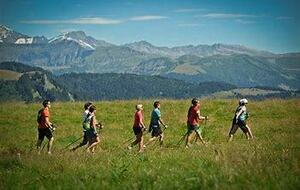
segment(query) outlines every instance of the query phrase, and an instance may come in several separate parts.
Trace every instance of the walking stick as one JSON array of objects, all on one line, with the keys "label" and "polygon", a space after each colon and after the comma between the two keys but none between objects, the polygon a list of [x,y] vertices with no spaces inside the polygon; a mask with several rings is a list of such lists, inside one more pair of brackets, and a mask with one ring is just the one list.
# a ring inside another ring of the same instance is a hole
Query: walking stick
[{"label": "walking stick", "polygon": [[80,137],[66,146],[63,150],[67,149],[69,147],[80,140],[80,139],[84,138],[82,136]]},{"label": "walking stick", "polygon": [[184,139],[188,133],[187,131],[181,138],[176,145],[177,146],[179,146]]}]

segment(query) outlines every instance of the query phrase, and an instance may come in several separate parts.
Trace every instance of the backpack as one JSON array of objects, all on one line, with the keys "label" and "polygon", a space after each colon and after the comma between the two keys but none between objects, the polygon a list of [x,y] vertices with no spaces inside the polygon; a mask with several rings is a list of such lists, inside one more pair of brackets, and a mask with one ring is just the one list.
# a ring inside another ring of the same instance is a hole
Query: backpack
[{"label": "backpack", "polygon": [[42,121],[42,113],[44,109],[43,108],[39,110],[37,116],[37,122],[40,124]]}]

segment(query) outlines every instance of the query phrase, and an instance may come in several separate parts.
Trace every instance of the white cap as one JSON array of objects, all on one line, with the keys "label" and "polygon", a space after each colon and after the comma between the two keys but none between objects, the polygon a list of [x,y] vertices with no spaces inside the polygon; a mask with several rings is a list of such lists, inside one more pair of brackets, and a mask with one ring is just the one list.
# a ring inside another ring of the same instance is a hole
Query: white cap
[{"label": "white cap", "polygon": [[242,104],[247,104],[248,102],[249,101],[245,98],[241,99],[238,101]]}]

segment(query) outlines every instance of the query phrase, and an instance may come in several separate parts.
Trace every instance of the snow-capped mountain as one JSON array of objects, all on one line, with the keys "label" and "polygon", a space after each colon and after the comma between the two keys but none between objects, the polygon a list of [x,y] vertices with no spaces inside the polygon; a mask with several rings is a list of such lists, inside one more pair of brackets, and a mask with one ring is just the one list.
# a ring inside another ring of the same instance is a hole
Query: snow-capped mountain
[{"label": "snow-capped mountain", "polygon": [[25,39],[30,38],[29,36],[16,32],[9,28],[3,25],[0,25],[0,43],[13,43],[17,42],[19,38],[21,38]]},{"label": "snow-capped mountain", "polygon": [[40,44],[47,43],[48,41],[48,39],[46,37],[42,36],[38,36],[30,37],[30,36],[19,33],[3,25],[0,25],[0,43],[19,44]]},{"label": "snow-capped mountain", "polygon": [[73,41],[77,43],[83,47],[84,48],[93,50],[96,48],[97,44],[97,40],[89,36],[86,36],[84,32],[82,31],[71,31],[73,32],[69,32],[63,33],[49,40],[49,43],[60,43],[66,41]]},{"label": "snow-capped mountain", "polygon": [[73,32],[69,32],[63,33],[49,40],[49,43],[58,43],[66,41],[73,41],[77,43],[82,47],[89,50],[93,50],[98,46],[106,47],[107,46],[112,46],[112,44],[110,44],[104,41],[97,40],[90,36],[88,36],[82,31],[71,31]]}]

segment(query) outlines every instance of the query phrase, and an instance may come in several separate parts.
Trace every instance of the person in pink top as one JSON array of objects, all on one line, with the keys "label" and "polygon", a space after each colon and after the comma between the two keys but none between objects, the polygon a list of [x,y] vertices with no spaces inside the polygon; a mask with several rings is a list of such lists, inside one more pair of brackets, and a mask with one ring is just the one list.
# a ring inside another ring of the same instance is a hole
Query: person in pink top
[{"label": "person in pink top", "polygon": [[134,118],[133,131],[136,137],[136,140],[130,144],[131,145],[127,148],[131,150],[134,145],[139,144],[139,152],[143,152],[144,145],[143,144],[143,132],[146,128],[144,124],[143,110],[143,106],[142,104],[138,104],[137,106],[136,104],[136,110]]},{"label": "person in pink top", "polygon": [[196,138],[200,140],[204,145],[205,143],[201,134],[202,133],[202,129],[199,125],[199,121],[202,120],[204,120],[208,118],[207,116],[201,116],[200,113],[200,104],[198,99],[194,98],[193,98],[191,102],[192,104],[189,109],[187,117],[187,126],[188,130],[186,134],[187,135],[186,140],[186,148],[188,148],[191,144],[192,135],[195,131]]}]

